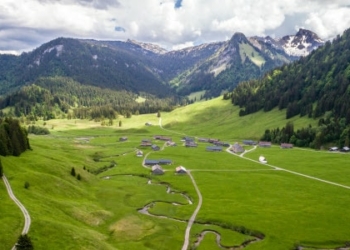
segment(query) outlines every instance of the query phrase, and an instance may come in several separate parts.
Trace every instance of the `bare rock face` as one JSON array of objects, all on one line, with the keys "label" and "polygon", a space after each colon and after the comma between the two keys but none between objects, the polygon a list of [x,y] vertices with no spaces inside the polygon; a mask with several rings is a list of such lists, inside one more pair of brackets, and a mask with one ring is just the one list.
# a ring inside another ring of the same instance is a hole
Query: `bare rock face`
[{"label": "bare rock face", "polygon": [[287,54],[293,56],[306,56],[311,53],[314,49],[316,49],[324,44],[324,41],[317,36],[318,35],[313,32],[308,30],[303,29],[299,29],[299,30],[296,35],[292,36],[286,36],[282,38],[278,41],[279,43]]}]

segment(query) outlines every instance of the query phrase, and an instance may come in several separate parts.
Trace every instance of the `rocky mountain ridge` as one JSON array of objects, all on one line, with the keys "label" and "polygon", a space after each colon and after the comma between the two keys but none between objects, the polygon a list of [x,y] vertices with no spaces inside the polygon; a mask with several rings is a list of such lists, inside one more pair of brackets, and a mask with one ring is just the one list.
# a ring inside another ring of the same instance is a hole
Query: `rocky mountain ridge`
[{"label": "rocky mountain ridge", "polygon": [[[250,37],[246,37],[243,33],[237,32],[232,36],[240,37],[242,41],[247,39],[255,46],[261,50],[261,44],[269,44],[277,49],[282,50],[289,55],[298,57],[302,56],[306,56],[313,50],[323,45],[325,41],[318,37],[318,35],[312,31],[300,28],[295,35],[287,35],[280,38],[272,38],[271,36],[261,37],[256,36]],[[161,47],[161,46],[150,43],[144,43],[129,39],[127,42],[136,44],[143,48],[143,49],[151,51],[158,54],[172,54],[181,53],[179,54],[189,53],[194,50],[198,50],[220,46],[226,43],[227,41],[209,43],[205,43],[198,45],[177,50],[171,50],[169,51]]]},{"label": "rocky mountain ridge", "polygon": [[[203,44],[178,50],[168,51],[157,45],[131,40],[123,41],[101,41],[89,39],[58,38],[49,42],[30,52],[17,57],[11,57],[0,54],[0,72],[3,72],[0,79],[0,94],[5,94],[16,88],[30,84],[40,77],[60,76],[69,77],[82,84],[117,90],[126,90],[138,94],[142,92],[158,96],[179,95],[185,96],[197,91],[205,91],[204,97],[212,97],[220,95],[224,91],[231,91],[239,82],[259,77],[268,70],[295,60],[309,53],[324,42],[313,32],[300,29],[296,35],[286,36],[280,39],[252,37],[247,38],[243,33],[235,33],[230,40],[219,42]],[[6,62],[11,62],[11,67],[7,66]]]}]

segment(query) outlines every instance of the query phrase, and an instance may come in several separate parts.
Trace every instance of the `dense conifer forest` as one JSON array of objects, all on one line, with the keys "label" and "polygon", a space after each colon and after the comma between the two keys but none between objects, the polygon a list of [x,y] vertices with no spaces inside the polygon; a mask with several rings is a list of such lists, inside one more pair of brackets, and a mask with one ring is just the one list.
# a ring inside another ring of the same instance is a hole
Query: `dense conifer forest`
[{"label": "dense conifer forest", "polygon": [[30,146],[26,129],[20,126],[19,120],[10,118],[6,118],[4,119],[0,119],[0,155],[4,156],[11,155],[18,156],[25,151],[30,148]]},{"label": "dense conifer forest", "polygon": [[238,105],[241,107],[240,114],[242,116],[256,112],[260,110],[269,111],[276,107],[280,110],[286,109],[286,119],[296,116],[307,116],[315,119],[319,119],[319,126],[316,128],[307,127],[300,131],[295,131],[291,132],[290,124],[283,128],[276,128],[266,131],[262,139],[269,140],[276,142],[292,142],[299,146],[310,146],[318,149],[323,143],[337,143],[338,146],[349,146],[350,114],[350,30],[346,30],[342,36],[338,36],[331,42],[327,42],[324,46],[313,52],[308,57],[303,57],[299,60],[291,64],[280,67],[267,73],[263,78],[246,82],[241,84],[232,92],[224,95],[224,99],[230,99],[234,105]]}]

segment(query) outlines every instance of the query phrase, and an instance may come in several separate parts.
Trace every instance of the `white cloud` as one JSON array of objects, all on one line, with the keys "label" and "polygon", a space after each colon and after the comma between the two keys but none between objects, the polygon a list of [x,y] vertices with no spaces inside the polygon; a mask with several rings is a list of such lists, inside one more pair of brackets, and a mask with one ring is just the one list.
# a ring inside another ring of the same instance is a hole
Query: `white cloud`
[{"label": "white cloud", "polygon": [[317,12],[310,13],[308,18],[305,23],[309,27],[320,36],[329,39],[336,36],[336,35],[340,34],[346,29],[350,28],[350,12],[349,8],[335,8],[331,9],[328,9]]},{"label": "white cloud", "polygon": [[1,0],[0,5],[0,50],[13,50],[20,51],[30,48],[34,48],[54,38],[63,36],[85,38],[117,40],[133,39],[145,42],[153,42],[170,48],[193,43],[219,41],[228,39],[236,32],[242,32],[248,36],[258,35],[287,34],[297,27],[303,27],[314,31],[324,38],[331,38],[350,27],[350,7],[347,0],[291,0],[222,0],[218,1],[208,0],[181,0],[181,8],[175,8],[176,0],[146,0],[141,2],[137,0],[31,0],[22,1]]}]

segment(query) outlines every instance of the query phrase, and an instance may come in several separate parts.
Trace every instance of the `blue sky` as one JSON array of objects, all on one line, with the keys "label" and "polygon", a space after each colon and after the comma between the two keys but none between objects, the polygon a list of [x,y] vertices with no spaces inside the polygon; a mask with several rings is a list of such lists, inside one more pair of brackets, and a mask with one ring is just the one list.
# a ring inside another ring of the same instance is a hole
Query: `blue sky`
[{"label": "blue sky", "polygon": [[60,37],[84,38],[102,40],[125,40],[130,39],[157,44],[169,50],[176,49],[211,42],[228,40],[235,32],[241,32],[248,36],[264,36],[281,37],[285,35],[295,34],[299,28],[312,30],[325,40],[331,39],[350,27],[350,5],[349,0],[224,0],[217,1],[210,0],[69,0],[0,0],[0,53],[18,53],[30,51],[51,40]]}]

